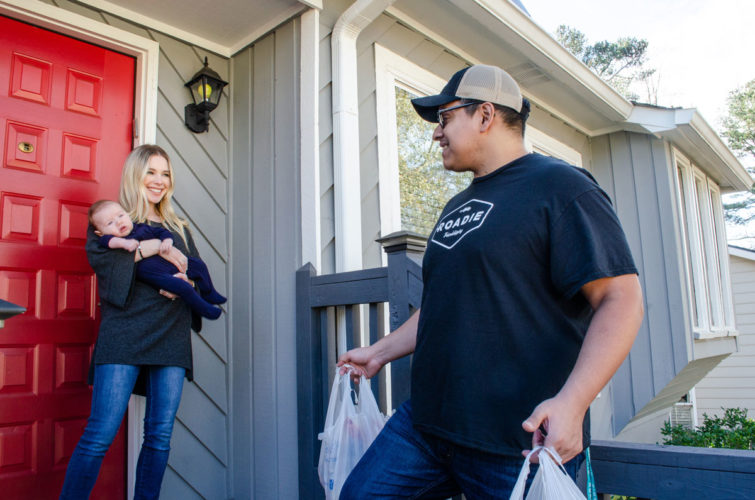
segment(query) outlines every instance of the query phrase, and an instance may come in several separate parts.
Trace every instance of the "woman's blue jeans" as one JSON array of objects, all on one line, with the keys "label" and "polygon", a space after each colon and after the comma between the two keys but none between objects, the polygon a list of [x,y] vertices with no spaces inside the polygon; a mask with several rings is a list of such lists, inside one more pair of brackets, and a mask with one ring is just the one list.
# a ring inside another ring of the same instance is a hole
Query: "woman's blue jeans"
[{"label": "woman's blue jeans", "polygon": [[131,394],[140,370],[147,370],[147,401],[144,424],[144,438],[137,465],[134,499],[157,499],[168,459],[172,430],[181,397],[185,368],[173,366],[138,366],[114,364],[95,365],[91,412],[86,428],[70,459],[60,499],[65,500],[82,500],[88,498],[96,481],[104,455],[113,441],[122,421]]}]

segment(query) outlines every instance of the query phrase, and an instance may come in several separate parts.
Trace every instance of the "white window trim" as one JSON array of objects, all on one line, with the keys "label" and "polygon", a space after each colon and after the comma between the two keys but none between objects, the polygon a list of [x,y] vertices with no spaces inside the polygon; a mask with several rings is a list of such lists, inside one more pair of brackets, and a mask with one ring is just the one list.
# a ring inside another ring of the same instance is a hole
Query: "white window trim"
[{"label": "white window trim", "polygon": [[376,107],[378,146],[378,168],[380,221],[381,237],[385,236],[401,229],[401,218],[398,151],[395,104],[396,100],[395,86],[399,86],[415,94],[430,95],[438,93],[446,83],[442,78],[378,44],[375,44]]},{"label": "white window trim", "polygon": [[[690,162],[688,158],[676,149],[672,149],[675,168],[680,169],[682,176],[682,185],[677,187],[677,206],[686,209],[686,228],[682,223],[684,269],[688,291],[687,299],[691,304],[692,298],[691,290],[694,289],[695,303],[698,314],[698,326],[691,317],[694,336],[698,340],[724,337],[737,334],[734,323],[733,299],[732,294],[727,250],[720,189],[700,168]],[[704,199],[698,197],[697,182],[704,188]],[[720,321],[714,325],[713,312],[718,310],[721,315]],[[720,293],[715,293],[714,283],[718,283]],[[714,269],[707,268],[712,262]],[[710,241],[711,236],[715,237],[715,241]],[[688,275],[691,268],[692,276]]]},{"label": "white window trim", "polygon": [[[0,0],[0,14],[43,28],[109,49],[135,57],[134,118],[135,134],[133,146],[155,142],[157,129],[156,125],[158,89],[159,44],[153,40],[139,36],[124,30],[42,2],[31,2],[27,0]],[[136,467],[142,432],[142,424],[146,405],[144,398],[131,396],[128,409],[127,452],[127,498],[133,498]]]},{"label": "white window trim", "polygon": [[577,150],[531,126],[528,123],[525,128],[525,146],[527,151],[540,153],[552,156],[563,160],[572,165],[582,167],[582,156]]}]

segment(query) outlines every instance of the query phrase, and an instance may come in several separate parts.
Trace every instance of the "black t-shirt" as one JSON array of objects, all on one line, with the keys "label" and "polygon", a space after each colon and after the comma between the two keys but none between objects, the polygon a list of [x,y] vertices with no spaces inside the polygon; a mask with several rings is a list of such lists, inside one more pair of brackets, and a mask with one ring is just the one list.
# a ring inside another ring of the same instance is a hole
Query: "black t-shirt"
[{"label": "black t-shirt", "polygon": [[[574,366],[593,312],[579,288],[598,278],[637,273],[628,244],[608,197],[588,172],[558,160],[533,153],[518,159],[473,182],[448,202],[430,237],[423,263],[424,289],[412,370],[411,396],[415,428],[465,446],[501,454],[517,455],[531,447],[531,436],[520,426],[538,403],[557,394]],[[584,446],[589,445],[589,418],[585,418]]]}]

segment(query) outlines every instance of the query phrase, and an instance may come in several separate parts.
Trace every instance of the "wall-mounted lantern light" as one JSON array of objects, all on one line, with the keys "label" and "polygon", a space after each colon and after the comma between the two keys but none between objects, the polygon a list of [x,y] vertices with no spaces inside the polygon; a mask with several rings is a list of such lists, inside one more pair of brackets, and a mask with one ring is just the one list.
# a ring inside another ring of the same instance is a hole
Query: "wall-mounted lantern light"
[{"label": "wall-mounted lantern light", "polygon": [[190,89],[194,104],[188,104],[185,108],[185,123],[188,128],[194,132],[198,133],[207,131],[209,127],[209,114],[218,105],[223,88],[229,83],[223,81],[217,73],[208,67],[207,57],[205,57],[204,66],[200,71],[196,73],[190,81],[184,85]]}]

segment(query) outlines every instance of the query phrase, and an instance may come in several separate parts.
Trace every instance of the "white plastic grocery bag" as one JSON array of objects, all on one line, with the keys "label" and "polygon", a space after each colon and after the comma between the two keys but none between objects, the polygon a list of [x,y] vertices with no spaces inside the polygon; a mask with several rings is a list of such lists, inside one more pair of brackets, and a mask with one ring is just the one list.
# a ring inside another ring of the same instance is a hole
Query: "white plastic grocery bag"
[{"label": "white plastic grocery bag", "polygon": [[340,376],[340,367],[337,367],[328,407],[324,430],[317,436],[322,442],[318,467],[319,478],[324,488],[327,500],[337,500],[346,478],[383,427],[386,419],[381,413],[365,378],[360,377],[359,392],[356,405],[352,400],[349,371]]},{"label": "white plastic grocery bag", "polygon": [[539,457],[540,467],[536,473],[527,496],[525,500],[585,500],[587,499],[564,469],[559,455],[554,449],[537,446],[526,457],[515,486],[509,500],[523,500],[524,492],[530,469],[530,462],[532,454],[540,450]]}]

